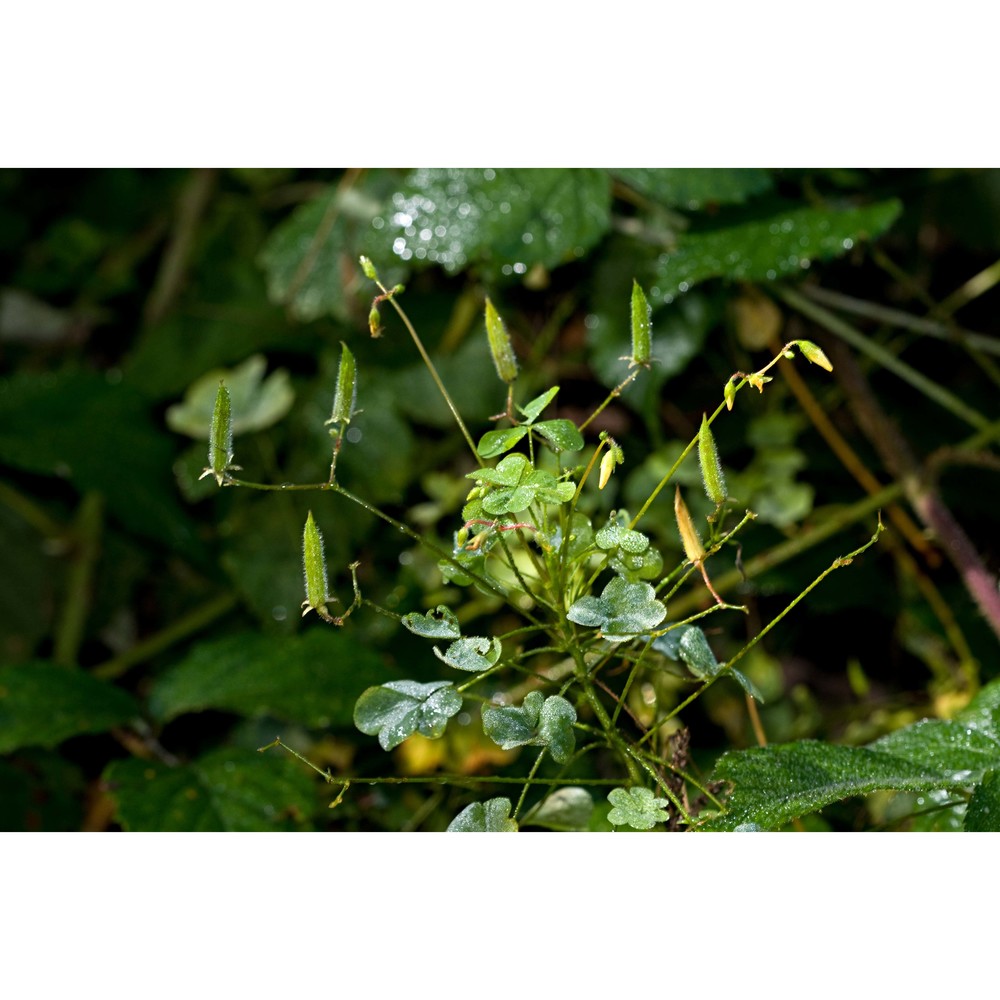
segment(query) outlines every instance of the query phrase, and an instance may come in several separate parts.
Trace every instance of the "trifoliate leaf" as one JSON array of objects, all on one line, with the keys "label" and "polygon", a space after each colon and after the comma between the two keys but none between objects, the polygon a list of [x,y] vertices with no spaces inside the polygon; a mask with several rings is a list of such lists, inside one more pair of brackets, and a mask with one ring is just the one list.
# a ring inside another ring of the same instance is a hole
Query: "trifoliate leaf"
[{"label": "trifoliate leaf", "polygon": [[652,629],[661,623],[666,615],[666,606],[655,598],[655,589],[647,583],[629,582],[621,577],[615,577],[605,588],[600,597],[586,596],[576,601],[567,612],[567,618],[577,624],[601,629],[603,637],[612,642],[620,642]]},{"label": "trifoliate leaf", "polygon": [[616,826],[629,826],[638,830],[651,830],[656,823],[666,822],[669,818],[666,810],[669,804],[666,799],[658,798],[648,789],[640,787],[626,789],[618,787],[609,792],[607,797],[613,806],[608,815],[609,822]]},{"label": "trifoliate leaf", "polygon": [[378,735],[380,745],[387,751],[393,749],[415,732],[432,739],[440,737],[444,733],[448,720],[461,710],[462,699],[449,681],[438,681],[425,684],[405,680],[391,682],[367,689],[359,698],[355,707],[354,722],[358,729],[367,735]]},{"label": "trifoliate leaf", "polygon": [[546,697],[537,691],[531,691],[525,698],[520,707],[510,706],[499,707],[483,706],[483,729],[487,736],[505,750],[525,745],[548,746],[553,759],[560,763],[566,763],[575,748],[575,735],[573,728],[576,718],[576,711],[570,702],[558,695]]},{"label": "trifoliate leaf", "polygon": [[532,426],[533,430],[537,432],[556,453],[578,451],[584,447],[584,440],[578,429],[571,421],[563,419],[555,419],[541,422]]}]

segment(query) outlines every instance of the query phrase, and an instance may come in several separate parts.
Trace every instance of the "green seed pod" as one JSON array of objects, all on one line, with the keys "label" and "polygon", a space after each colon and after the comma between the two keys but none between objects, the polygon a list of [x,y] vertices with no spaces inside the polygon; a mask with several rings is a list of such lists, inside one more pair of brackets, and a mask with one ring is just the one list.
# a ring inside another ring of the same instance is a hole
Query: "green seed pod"
[{"label": "green seed pod", "polygon": [[727,408],[730,412],[733,408],[736,392],[736,386],[732,378],[725,384],[724,391],[724,397]]},{"label": "green seed pod", "polygon": [[308,514],[303,533],[303,562],[306,598],[303,604],[303,615],[314,609],[321,617],[328,618],[326,606],[327,598],[327,576],[322,536],[310,510]]},{"label": "green seed pod", "polygon": [[725,480],[722,470],[714,437],[704,413],[699,433],[698,444],[701,473],[706,492],[710,500],[718,506],[725,502],[727,495]]},{"label": "green seed pod", "polygon": [[355,363],[353,354],[342,341],[342,348],[335,394],[331,416],[324,424],[338,423],[345,424],[349,423],[355,411],[357,396],[357,385]]},{"label": "green seed pod", "polygon": [[634,279],[631,299],[632,365],[649,365],[651,357],[651,329],[650,308],[646,297],[638,282]]},{"label": "green seed pod", "polygon": [[231,400],[229,391],[221,378],[215,401],[209,436],[208,467],[203,470],[200,479],[210,474],[216,478],[218,485],[222,485],[227,471],[231,468],[239,468],[232,465],[233,454]]},{"label": "green seed pod", "polygon": [[516,380],[518,372],[516,359],[508,332],[502,319],[488,297],[485,303],[485,322],[491,353],[499,378],[509,386]]},{"label": "green seed pod", "polygon": [[697,565],[704,559],[705,551],[699,533],[695,527],[687,507],[681,495],[679,486],[676,487],[674,508],[676,519],[685,554],[688,560]]},{"label": "green seed pod", "polygon": [[367,257],[363,255],[359,258],[362,270],[366,277],[373,281],[378,281],[378,274],[371,260]]},{"label": "green seed pod", "polygon": [[382,330],[380,323],[380,314],[377,308],[373,305],[370,311],[368,320],[369,324],[370,333],[373,338],[377,338],[381,336]]},{"label": "green seed pod", "polygon": [[833,366],[823,351],[813,342],[806,340],[799,340],[792,342],[797,345],[808,361],[832,372]]}]

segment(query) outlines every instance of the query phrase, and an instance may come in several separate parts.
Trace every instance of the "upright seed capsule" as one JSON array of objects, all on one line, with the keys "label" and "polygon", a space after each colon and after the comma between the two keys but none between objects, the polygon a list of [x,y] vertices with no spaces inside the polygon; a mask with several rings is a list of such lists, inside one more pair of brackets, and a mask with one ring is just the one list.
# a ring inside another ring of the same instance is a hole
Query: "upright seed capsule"
[{"label": "upright seed capsule", "polygon": [[698,445],[701,473],[706,492],[710,500],[718,506],[726,500],[727,494],[725,481],[714,437],[704,413],[699,433]]},{"label": "upright seed capsule", "polygon": [[634,279],[631,299],[632,365],[649,365],[651,357],[651,328],[650,309],[645,295],[639,283]]},{"label": "upright seed capsule", "polygon": [[327,598],[327,576],[322,536],[310,510],[303,531],[303,563],[306,598],[302,605],[304,615],[310,610],[314,610],[325,619],[329,618],[326,606]]},{"label": "upright seed capsule", "polygon": [[239,468],[232,465],[233,454],[231,400],[229,391],[221,378],[213,409],[213,414],[210,428],[208,458],[209,465],[203,471],[199,478],[203,478],[207,475],[212,475],[216,478],[218,485],[222,485],[227,471],[231,468]]},{"label": "upright seed capsule", "polygon": [[508,385],[512,384],[516,379],[518,374],[516,357],[514,353],[509,335],[505,324],[488,297],[485,303],[485,322],[491,353],[499,378]]},{"label": "upright seed capsule", "polygon": [[355,361],[353,354],[342,341],[342,350],[339,367],[337,383],[331,416],[324,424],[338,423],[345,424],[349,423],[354,413],[357,399],[357,387]]},{"label": "upright seed capsule", "polygon": [[704,559],[705,551],[700,536],[695,527],[687,507],[681,495],[679,486],[676,487],[674,509],[679,532],[687,559],[697,565]]}]

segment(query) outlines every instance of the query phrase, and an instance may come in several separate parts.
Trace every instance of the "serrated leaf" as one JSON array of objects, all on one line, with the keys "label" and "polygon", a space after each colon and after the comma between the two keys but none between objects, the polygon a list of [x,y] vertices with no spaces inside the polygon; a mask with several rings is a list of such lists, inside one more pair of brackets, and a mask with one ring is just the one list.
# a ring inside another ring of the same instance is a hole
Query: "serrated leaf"
[{"label": "serrated leaf", "polygon": [[610,791],[607,797],[613,806],[608,815],[609,822],[615,826],[629,826],[638,830],[651,830],[656,823],[666,822],[669,818],[666,810],[669,804],[666,799],[658,798],[648,789],[641,787],[617,788]]},{"label": "serrated leaf", "polygon": [[971,832],[1000,832],[1000,770],[993,770],[985,774],[982,781],[974,790],[966,811],[964,822],[964,830]]},{"label": "serrated leaf", "polygon": [[195,381],[186,391],[183,402],[169,407],[166,413],[166,421],[171,430],[198,439],[208,439],[220,380],[224,382],[231,399],[231,433],[236,435],[265,429],[273,425],[288,413],[294,401],[294,395],[287,370],[279,369],[264,378],[268,361],[261,355],[254,355],[235,368],[210,371]]},{"label": "serrated leaf", "polygon": [[635,190],[662,204],[688,210],[698,210],[707,205],[737,204],[770,190],[773,183],[769,171],[757,168],[704,169],[700,168],[630,168],[612,171],[615,175]]},{"label": "serrated leaf", "polygon": [[587,169],[420,169],[412,171],[381,214],[382,228],[371,233],[368,240],[373,259],[384,258],[389,251],[406,263],[435,263],[451,274],[477,263],[495,277],[523,272],[538,263],[549,269],[579,256],[598,242],[610,226],[611,180],[604,170]]},{"label": "serrated leaf", "polygon": [[500,429],[486,432],[480,439],[477,450],[480,457],[487,459],[496,457],[510,450],[528,433],[527,427],[523,426]]},{"label": "serrated leaf", "polygon": [[307,819],[315,809],[315,784],[307,773],[290,761],[244,749],[222,749],[212,752],[188,764],[171,767],[159,761],[131,759],[112,763],[104,773],[104,784],[116,804],[116,817],[125,830],[152,832],[238,831],[287,831],[307,829]]},{"label": "serrated leaf", "polygon": [[497,832],[518,832],[518,823],[510,818],[511,804],[509,799],[500,797],[489,800],[483,803],[471,803],[448,825],[447,832],[476,832],[480,833]]},{"label": "serrated leaf", "polygon": [[839,210],[807,207],[795,207],[763,219],[700,233],[689,232],[680,237],[676,251],[659,257],[656,288],[666,302],[700,282],[716,276],[743,281],[766,281],[800,273],[813,261],[841,256],[862,239],[874,239],[890,227],[901,211],[901,203],[893,200],[862,207]]},{"label": "serrated leaf", "polygon": [[727,813],[707,823],[707,829],[732,829],[742,823],[752,822],[771,829],[842,799],[884,789],[924,792],[942,788],[960,788],[971,784],[968,771],[953,772],[897,757],[868,748],[846,747],[809,740],[727,753],[719,760],[712,779],[732,782],[734,788],[727,804]]},{"label": "serrated leaf", "polygon": [[476,637],[465,637],[451,643],[444,654],[437,647],[433,647],[434,654],[445,663],[457,669],[469,672],[482,672],[487,670],[497,662],[501,653],[501,642],[498,638]]},{"label": "serrated leaf", "polygon": [[577,600],[567,612],[567,618],[577,624],[601,629],[602,636],[610,642],[620,642],[655,628],[666,617],[666,606],[656,599],[654,587],[646,583],[630,582],[621,577],[615,577],[605,588],[600,597],[589,595]]},{"label": "serrated leaf", "polygon": [[484,706],[482,713],[483,729],[487,736],[505,750],[527,745],[548,746],[554,761],[565,764],[575,750],[575,734],[573,728],[576,718],[576,711],[570,702],[556,694],[547,698],[539,691],[531,691],[525,698],[521,706],[506,706],[502,707]]},{"label": "serrated leaf", "polygon": [[374,650],[343,632],[326,629],[312,629],[296,635],[265,635],[258,632],[244,632],[195,645],[191,653],[156,678],[149,697],[149,709],[154,718],[163,723],[184,713],[215,709],[250,717],[263,715],[312,728],[347,727],[352,726],[355,700],[365,688],[378,683],[387,674],[384,662]]},{"label": "serrated leaf", "polygon": [[577,451],[584,447],[584,439],[575,425],[571,421],[563,419],[555,419],[541,422],[533,425],[533,430],[539,434],[550,446],[556,453]]},{"label": "serrated leaf", "polygon": [[518,406],[517,409],[521,412],[525,419],[526,424],[532,424],[537,418],[553,400],[559,391],[559,387],[555,386],[546,391],[523,406]]},{"label": "serrated leaf", "polygon": [[410,631],[420,636],[436,639],[458,639],[461,634],[458,619],[452,610],[444,605],[438,605],[434,610],[425,615],[414,612],[404,615],[401,620],[402,624]]},{"label": "serrated leaf", "polygon": [[929,765],[936,770],[944,769],[951,773],[967,772],[971,783],[980,779],[985,771],[1000,765],[1000,743],[990,735],[971,728],[959,722],[944,720],[923,720],[886,735],[869,744],[869,748],[917,764]]},{"label": "serrated leaf", "polygon": [[354,722],[358,729],[367,735],[378,735],[380,745],[387,751],[396,747],[415,732],[432,739],[443,736],[448,720],[461,710],[462,698],[449,681],[437,681],[426,684],[405,680],[388,683],[367,689],[357,701],[354,713]]},{"label": "serrated leaf", "polygon": [[593,798],[585,788],[570,786],[558,789],[535,806],[522,819],[522,826],[538,826],[557,831],[582,831],[588,828],[594,808]]},{"label": "serrated leaf", "polygon": [[114,685],[96,679],[83,671],[46,662],[31,662],[0,667],[0,753],[5,754],[23,747],[34,746],[52,748],[71,737],[86,733],[99,733],[127,723],[140,715],[138,703],[127,693]]}]

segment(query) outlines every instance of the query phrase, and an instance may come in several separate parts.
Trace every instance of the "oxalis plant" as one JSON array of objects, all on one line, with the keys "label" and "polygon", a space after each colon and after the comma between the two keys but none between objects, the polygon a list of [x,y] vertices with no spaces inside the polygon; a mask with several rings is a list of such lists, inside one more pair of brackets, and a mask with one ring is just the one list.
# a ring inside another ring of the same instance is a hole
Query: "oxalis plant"
[{"label": "oxalis plant", "polygon": [[[404,288],[384,286],[371,260],[361,257],[362,272],[378,287],[368,320],[372,336],[381,335],[381,311],[387,304],[400,316],[467,445],[475,467],[466,474],[468,491],[448,549],[355,494],[338,478],[337,461],[350,423],[359,408],[354,354],[343,344],[331,415],[332,450],[327,481],[310,484],[264,484],[235,477],[230,391],[220,381],[215,402],[206,470],[220,486],[336,493],[403,533],[432,552],[443,579],[467,599],[456,603],[398,613],[361,596],[356,563],[349,566],[354,599],[344,608],[330,592],[322,535],[310,511],[303,528],[304,613],[339,629],[363,606],[398,620],[399,625],[425,640],[442,676],[434,681],[394,680],[364,690],[354,706],[354,725],[390,752],[415,734],[437,740],[464,707],[476,706],[485,736],[503,750],[530,747],[535,756],[525,777],[463,778],[463,784],[510,782],[519,793],[471,802],[452,819],[448,830],[504,832],[526,824],[564,830],[586,828],[600,790],[611,804],[608,820],[616,829],[762,829],[775,827],[840,798],[885,788],[967,797],[972,820],[987,824],[996,784],[990,772],[926,767],[928,747],[954,746],[954,734],[937,730],[955,726],[994,747],[997,693],[989,686],[955,722],[924,722],[884,737],[868,748],[838,747],[811,741],[768,747],[755,707],[762,695],[739,666],[745,655],[829,574],[848,564],[878,540],[881,519],[867,543],[839,557],[726,662],[718,661],[703,625],[746,614],[746,607],[725,602],[711,582],[712,557],[735,546],[756,515],[729,495],[712,425],[732,410],[747,385],[762,393],[778,360],[800,354],[815,366],[833,370],[824,352],[810,340],[792,340],[760,370],[732,374],[715,409],[703,415],[698,432],[634,513],[621,509],[596,517],[597,497],[627,457],[610,434],[585,435],[595,418],[649,368],[653,354],[649,306],[642,288],[634,281],[631,294],[631,349],[626,376],[583,423],[545,416],[559,391],[558,385],[524,402],[517,398],[518,365],[504,321],[487,298],[484,326],[498,377],[506,389],[493,427],[474,440],[399,299]],[[740,685],[760,748],[725,754],[708,780],[691,769],[681,712],[719,682]],[[704,491],[715,509],[698,525],[678,484],[673,488],[673,515],[685,559],[671,567],[641,527],[684,459],[696,448]],[[628,708],[628,693],[665,669],[684,674],[692,691],[677,703],[655,704],[652,724],[643,725]],[[519,624],[498,634],[477,624],[476,595],[511,611]],[[283,748],[341,788],[333,807],[349,792],[353,779],[324,772],[278,738],[262,749]],[[673,618],[670,609],[682,587],[701,590],[701,611]],[[613,779],[573,777],[587,755],[602,755],[602,773],[617,773]],[[976,754],[966,735],[959,755]]]}]

